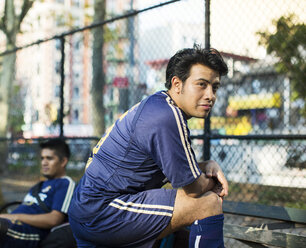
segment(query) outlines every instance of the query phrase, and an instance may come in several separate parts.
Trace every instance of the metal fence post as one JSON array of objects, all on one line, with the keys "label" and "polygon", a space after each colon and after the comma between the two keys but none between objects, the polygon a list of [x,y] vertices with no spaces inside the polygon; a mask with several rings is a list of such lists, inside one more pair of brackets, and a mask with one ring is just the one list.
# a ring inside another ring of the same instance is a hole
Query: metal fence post
[{"label": "metal fence post", "polygon": [[[203,153],[203,157],[204,161],[210,159],[211,152],[210,149],[210,125],[210,112],[209,114],[205,120],[204,131],[204,138]],[[208,49],[210,48],[210,0],[205,0],[205,48]]]},{"label": "metal fence post", "polygon": [[[128,95],[128,105],[126,110],[133,106],[135,103],[135,94],[136,94],[134,78],[134,68],[135,64],[134,51],[135,43],[134,24],[134,16],[132,16],[128,18],[128,30],[129,34],[128,34],[130,42],[129,47],[129,56],[128,60],[129,66],[128,78],[129,82]],[[133,7],[134,1],[130,0],[130,12],[134,12]]]},{"label": "metal fence post", "polygon": [[61,79],[60,84],[60,104],[59,119],[60,133],[60,137],[64,137],[63,123],[64,113],[64,85],[65,75],[64,71],[65,55],[65,39],[62,35],[60,38],[61,60],[60,67],[60,75]]}]

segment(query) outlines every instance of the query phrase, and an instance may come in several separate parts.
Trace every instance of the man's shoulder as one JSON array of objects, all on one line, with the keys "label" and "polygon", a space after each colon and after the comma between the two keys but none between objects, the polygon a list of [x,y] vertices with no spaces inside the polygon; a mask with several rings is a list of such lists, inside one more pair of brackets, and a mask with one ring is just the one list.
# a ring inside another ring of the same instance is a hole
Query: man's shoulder
[{"label": "man's shoulder", "polygon": [[169,95],[164,91],[160,91],[150,96],[144,108],[144,114],[148,117],[149,121],[153,119],[153,123],[159,122],[164,123],[175,122],[176,117],[181,111],[180,109],[176,107],[173,101]]},{"label": "man's shoulder", "polygon": [[157,116],[159,116],[163,113],[166,113],[170,111],[171,109],[171,104],[169,96],[167,95],[165,91],[160,91],[148,97],[148,99],[145,105],[145,109],[149,112],[156,112],[161,113]]},{"label": "man's shoulder", "polygon": [[165,100],[168,96],[166,92],[167,91],[159,91],[149,96],[150,100],[156,100],[165,101]]},{"label": "man's shoulder", "polygon": [[51,179],[45,180],[46,184],[51,184],[59,186],[60,185],[68,185],[66,186],[73,185],[74,187],[75,183],[74,181],[71,177],[67,176],[63,176],[63,177]]}]

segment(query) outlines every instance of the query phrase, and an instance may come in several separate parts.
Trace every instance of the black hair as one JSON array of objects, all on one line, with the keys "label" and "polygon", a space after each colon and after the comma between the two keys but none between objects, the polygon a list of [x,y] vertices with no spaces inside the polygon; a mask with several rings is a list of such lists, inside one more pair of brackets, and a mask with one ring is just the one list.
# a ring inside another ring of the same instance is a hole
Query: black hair
[{"label": "black hair", "polygon": [[65,157],[68,159],[70,158],[70,151],[69,147],[65,141],[64,139],[60,138],[53,138],[55,139],[51,139],[44,142],[39,145],[41,149],[47,149],[47,148],[55,151],[55,152],[60,158],[61,159]]},{"label": "black hair", "polygon": [[174,76],[176,76],[184,82],[189,76],[191,67],[196,64],[201,64],[206,66],[219,73],[220,77],[228,73],[228,68],[221,55],[217,50],[213,48],[207,49],[202,49],[199,45],[195,44],[192,48],[186,48],[178,51],[175,55],[171,57],[168,63],[166,71],[166,79],[165,88],[170,89],[172,85],[171,81]]}]

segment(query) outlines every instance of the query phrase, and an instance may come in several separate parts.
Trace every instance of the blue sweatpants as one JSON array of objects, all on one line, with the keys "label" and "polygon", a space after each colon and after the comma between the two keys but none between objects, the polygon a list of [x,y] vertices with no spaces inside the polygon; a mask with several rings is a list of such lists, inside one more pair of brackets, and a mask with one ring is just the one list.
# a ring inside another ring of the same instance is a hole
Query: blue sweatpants
[{"label": "blue sweatpants", "polygon": [[219,215],[211,216],[204,219],[195,221],[196,222],[192,225],[191,226],[190,230],[189,243],[189,248],[224,248],[223,233],[223,228],[224,216],[225,215],[221,214]]},{"label": "blue sweatpants", "polygon": [[30,248],[37,247],[39,243],[40,240],[46,237],[49,231],[47,230],[42,230],[20,222],[14,223],[13,224],[10,220],[6,220],[8,221],[8,229],[6,235],[1,239],[0,243],[0,247],[3,248],[11,248],[15,247]]}]

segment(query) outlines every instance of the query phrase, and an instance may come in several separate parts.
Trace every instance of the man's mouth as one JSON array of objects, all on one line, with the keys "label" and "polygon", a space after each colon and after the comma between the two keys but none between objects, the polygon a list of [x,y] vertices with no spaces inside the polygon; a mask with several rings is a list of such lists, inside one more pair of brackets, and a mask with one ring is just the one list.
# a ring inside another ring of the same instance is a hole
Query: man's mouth
[{"label": "man's mouth", "polygon": [[212,107],[212,105],[208,104],[203,104],[199,105],[200,107],[206,110],[210,110]]}]

